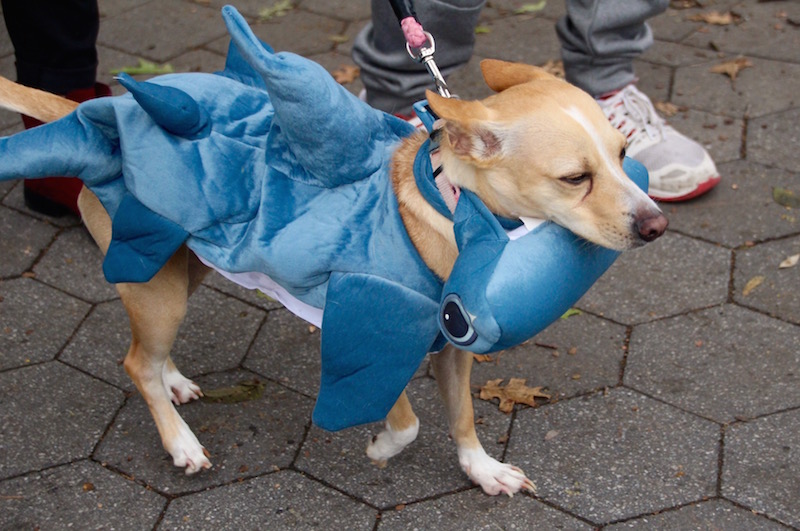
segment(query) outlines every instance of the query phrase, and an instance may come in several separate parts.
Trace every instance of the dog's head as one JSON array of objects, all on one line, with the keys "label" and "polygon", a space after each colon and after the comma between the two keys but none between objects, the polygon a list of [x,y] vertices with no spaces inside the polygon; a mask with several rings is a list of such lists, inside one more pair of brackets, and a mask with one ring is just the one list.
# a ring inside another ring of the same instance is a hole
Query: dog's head
[{"label": "dog's head", "polygon": [[660,236],[666,228],[667,221],[655,203],[626,176],[622,169],[626,138],[611,125],[598,105],[588,94],[537,67],[486,59],[481,65],[487,84],[497,93],[481,101],[465,101],[441,97],[429,91],[427,95],[431,107],[444,121],[442,159],[448,176],[453,183],[475,192],[494,213],[512,218],[526,216],[552,220],[591,242],[616,250],[624,250],[639,246]]}]

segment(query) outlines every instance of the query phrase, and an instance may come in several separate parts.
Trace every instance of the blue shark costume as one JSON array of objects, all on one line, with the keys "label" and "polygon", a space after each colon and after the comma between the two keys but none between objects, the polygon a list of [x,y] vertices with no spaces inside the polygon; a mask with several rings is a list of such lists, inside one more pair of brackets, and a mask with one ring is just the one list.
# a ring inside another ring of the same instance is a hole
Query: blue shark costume
[{"label": "blue shark costume", "polygon": [[[175,74],[137,83],[124,75],[120,80],[131,94],[86,102],[61,120],[0,140],[0,180],[58,174],[79,177],[98,197],[112,218],[112,240],[102,267],[109,282],[143,282],[149,280],[183,243],[208,264],[232,275],[259,271],[303,304],[322,311],[322,376],[313,421],[324,429],[335,430],[384,418],[427,353],[440,350],[448,341],[468,351],[490,352],[514,346],[532,337],[564,313],[611,264],[619,253],[590,244],[555,224],[545,223],[516,239],[510,239],[500,222],[475,195],[464,189],[452,216],[434,189],[428,143],[418,153],[413,169],[421,191],[433,206],[452,219],[460,254],[450,277],[444,284],[422,261],[403,227],[388,170],[395,147],[415,129],[404,121],[368,107],[336,83],[320,65],[290,53],[275,53],[257,39],[235,8],[226,5],[222,12],[233,41],[224,71],[217,74]],[[626,160],[625,170],[645,190],[648,175],[640,164]]]}]

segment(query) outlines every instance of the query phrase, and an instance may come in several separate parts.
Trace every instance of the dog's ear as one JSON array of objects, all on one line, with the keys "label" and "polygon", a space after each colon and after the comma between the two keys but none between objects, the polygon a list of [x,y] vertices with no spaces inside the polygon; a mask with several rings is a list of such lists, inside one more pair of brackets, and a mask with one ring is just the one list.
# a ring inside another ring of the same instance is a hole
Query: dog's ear
[{"label": "dog's ear", "polygon": [[488,86],[495,92],[500,92],[510,87],[535,80],[553,80],[558,79],[547,71],[541,68],[521,63],[509,62],[491,59],[486,59],[481,61],[480,65],[485,80]]},{"label": "dog's ear", "polygon": [[497,122],[493,122],[493,111],[478,101],[469,101],[452,98],[445,98],[429,90],[425,94],[429,104],[436,114],[445,122],[443,128],[449,143],[456,155],[470,160],[478,166],[484,166],[490,164],[496,157],[501,155],[503,148],[504,130]]}]

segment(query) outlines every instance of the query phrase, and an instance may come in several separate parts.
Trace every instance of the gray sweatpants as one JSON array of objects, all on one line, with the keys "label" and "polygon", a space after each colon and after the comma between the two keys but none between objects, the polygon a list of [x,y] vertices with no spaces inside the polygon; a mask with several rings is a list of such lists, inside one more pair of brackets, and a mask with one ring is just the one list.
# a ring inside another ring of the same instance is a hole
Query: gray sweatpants
[{"label": "gray sweatpants", "polygon": [[[665,11],[670,0],[565,0],[567,14],[555,26],[562,48],[562,54],[567,80],[595,96],[619,89],[634,81],[633,60],[652,44],[652,33],[645,20]],[[413,103],[424,98],[424,89],[433,87],[431,78],[423,66],[411,60],[406,51],[403,36],[388,0],[372,0],[372,20],[356,37],[352,57],[361,70],[361,77],[367,91],[367,101],[371,105],[387,112],[408,114]],[[415,6],[420,23],[436,38],[436,61],[445,76],[466,63],[472,54],[475,37],[474,29],[485,0],[417,0]]]}]

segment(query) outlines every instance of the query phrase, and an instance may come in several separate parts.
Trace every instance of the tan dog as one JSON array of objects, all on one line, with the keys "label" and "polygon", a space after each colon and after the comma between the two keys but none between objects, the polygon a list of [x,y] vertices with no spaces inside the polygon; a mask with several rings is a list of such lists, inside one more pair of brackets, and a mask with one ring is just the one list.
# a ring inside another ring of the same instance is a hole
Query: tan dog
[{"label": "tan dog", "polygon": [[[475,192],[494,213],[511,218],[524,216],[550,219],[593,242],[618,251],[637,247],[662,235],[668,223],[655,204],[622,172],[625,138],[611,126],[594,100],[585,93],[536,67],[489,60],[481,64],[487,84],[498,93],[480,101],[449,100],[428,92],[430,105],[443,120],[441,163],[451,183]],[[199,387],[179,372],[168,355],[186,311],[188,298],[209,270],[183,246],[148,283],[116,285],[131,321],[132,343],[123,365],[150,408],[164,446],[176,466],[185,467],[187,475],[211,466],[206,451],[172,405],[185,403],[202,396]],[[486,454],[476,436],[470,390],[471,354],[449,346],[432,357],[432,366],[447,410],[451,433],[457,445],[460,464],[471,480],[490,494],[510,494],[534,486],[519,468],[498,462]],[[413,159],[427,135],[420,132],[404,140],[393,156],[392,179],[404,225],[425,263],[444,280],[448,277],[458,253],[451,223],[426,202],[415,184],[412,169]],[[366,454],[381,466],[416,438],[419,423],[404,392],[389,413],[384,430],[371,440]],[[70,113],[78,104],[37,90],[25,88],[0,78],[0,105],[47,122]],[[85,187],[78,200],[85,224],[104,253],[111,240],[111,220],[95,195]]]}]

